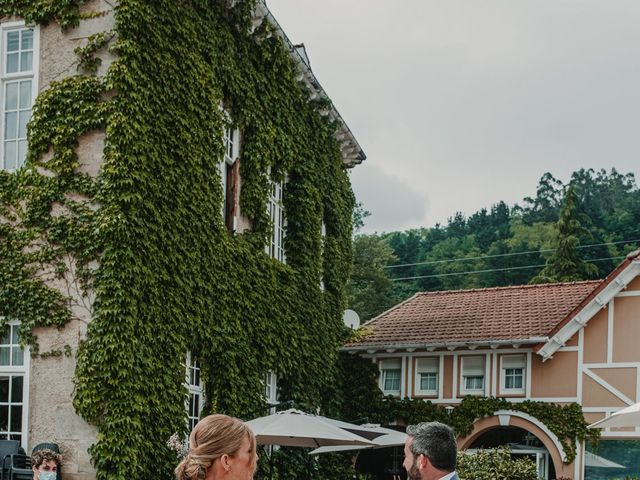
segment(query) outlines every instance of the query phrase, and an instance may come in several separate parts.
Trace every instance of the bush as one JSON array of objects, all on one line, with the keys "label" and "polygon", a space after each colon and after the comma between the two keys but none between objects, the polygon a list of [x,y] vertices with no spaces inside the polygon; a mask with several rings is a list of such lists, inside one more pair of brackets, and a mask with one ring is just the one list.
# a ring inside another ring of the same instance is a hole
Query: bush
[{"label": "bush", "polygon": [[509,449],[485,449],[473,454],[462,452],[458,452],[457,469],[459,477],[463,480],[538,480],[537,472],[535,463],[529,459],[512,459]]}]

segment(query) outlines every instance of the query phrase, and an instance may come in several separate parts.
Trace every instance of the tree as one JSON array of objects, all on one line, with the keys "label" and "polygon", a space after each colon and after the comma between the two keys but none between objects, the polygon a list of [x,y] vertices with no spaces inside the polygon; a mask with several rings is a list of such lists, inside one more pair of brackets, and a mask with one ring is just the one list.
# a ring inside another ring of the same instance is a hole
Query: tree
[{"label": "tree", "polygon": [[561,203],[563,184],[547,171],[540,179],[535,198],[527,197],[524,200],[525,205],[522,209],[522,218],[526,223],[545,222],[551,222],[557,220]]},{"label": "tree", "polygon": [[362,202],[357,202],[354,207],[352,215],[352,222],[353,230],[354,234],[360,231],[364,226],[365,222],[363,221],[372,214],[367,210],[365,210]]},{"label": "tree", "polygon": [[544,283],[585,280],[594,277],[597,273],[597,268],[592,264],[585,262],[580,256],[578,249],[580,242],[579,237],[585,234],[586,230],[581,224],[588,222],[588,217],[579,213],[575,188],[570,184],[565,196],[560,213],[560,217],[556,225],[557,229],[555,251],[548,259],[546,265],[537,276],[532,279],[531,283]]},{"label": "tree", "polygon": [[393,294],[393,284],[384,267],[395,262],[396,258],[391,247],[382,239],[376,235],[359,235],[354,238],[353,244],[354,252],[354,258],[352,274],[347,286],[348,304],[350,308],[357,312],[362,320],[368,320],[395,304],[396,300]]}]

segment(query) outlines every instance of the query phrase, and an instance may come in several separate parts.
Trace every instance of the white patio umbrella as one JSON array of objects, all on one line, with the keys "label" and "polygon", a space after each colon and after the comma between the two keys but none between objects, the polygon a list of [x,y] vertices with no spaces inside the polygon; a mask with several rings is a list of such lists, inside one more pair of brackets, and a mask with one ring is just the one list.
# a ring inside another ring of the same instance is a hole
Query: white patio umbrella
[{"label": "white patio umbrella", "polygon": [[331,446],[320,447],[308,453],[311,455],[326,453],[368,449],[386,448],[404,445],[407,437],[406,433],[386,428],[371,424],[359,425],[361,429],[367,430],[371,433],[379,434],[372,439],[372,445],[353,445]]},{"label": "white patio umbrella", "polygon": [[616,468],[624,469],[628,468],[591,452],[585,451],[585,466],[589,467],[608,468]]},{"label": "white patio umbrella", "polygon": [[618,411],[603,419],[588,426],[588,428],[598,428],[621,427],[633,427],[640,426],[640,403],[635,404]]},{"label": "white patio umbrella", "polygon": [[257,444],[262,445],[274,445],[316,448],[321,446],[344,445],[372,445],[371,441],[344,428],[345,425],[358,430],[358,425],[341,422],[344,426],[339,426],[334,423],[339,421],[306,413],[295,409],[290,409],[246,422],[256,436]]}]

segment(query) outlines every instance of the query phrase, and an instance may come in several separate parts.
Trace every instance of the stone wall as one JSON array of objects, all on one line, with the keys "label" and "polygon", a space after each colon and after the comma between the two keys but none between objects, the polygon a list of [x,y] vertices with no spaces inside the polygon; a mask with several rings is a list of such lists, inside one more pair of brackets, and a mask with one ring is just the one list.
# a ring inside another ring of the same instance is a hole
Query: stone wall
[{"label": "stone wall", "polygon": [[[69,274],[63,279],[52,280],[47,283],[72,298],[72,320],[63,329],[49,328],[39,328],[34,332],[38,338],[40,353],[30,359],[28,402],[28,454],[35,445],[44,442],[55,442],[61,447],[64,459],[62,471],[65,480],[95,480],[95,471],[91,464],[88,448],[94,443],[97,435],[96,430],[75,413],[72,403],[77,348],[86,334],[87,325],[91,319],[93,299],[90,292],[81,292],[76,287],[73,260],[69,260]],[[100,16],[82,21],[79,27],[63,32],[56,23],[40,28],[39,91],[47,89],[51,83],[77,74],[77,57],[74,52],[75,48],[86,44],[89,36],[95,33],[112,30],[114,20],[113,1],[92,0],[83,5],[83,11],[103,12]],[[78,153],[81,171],[96,177],[100,170],[104,145],[104,132],[92,132],[79,139]],[[103,61],[97,75],[103,75],[114,57],[104,48],[99,54]]]}]

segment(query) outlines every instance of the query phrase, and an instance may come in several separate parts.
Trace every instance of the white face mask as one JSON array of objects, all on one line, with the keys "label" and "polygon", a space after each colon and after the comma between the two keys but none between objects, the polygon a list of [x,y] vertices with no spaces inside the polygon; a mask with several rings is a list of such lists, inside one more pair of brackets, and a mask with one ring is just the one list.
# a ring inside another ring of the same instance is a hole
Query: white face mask
[{"label": "white face mask", "polygon": [[45,471],[47,472],[39,472],[39,480],[57,480],[57,473],[55,472]]}]

